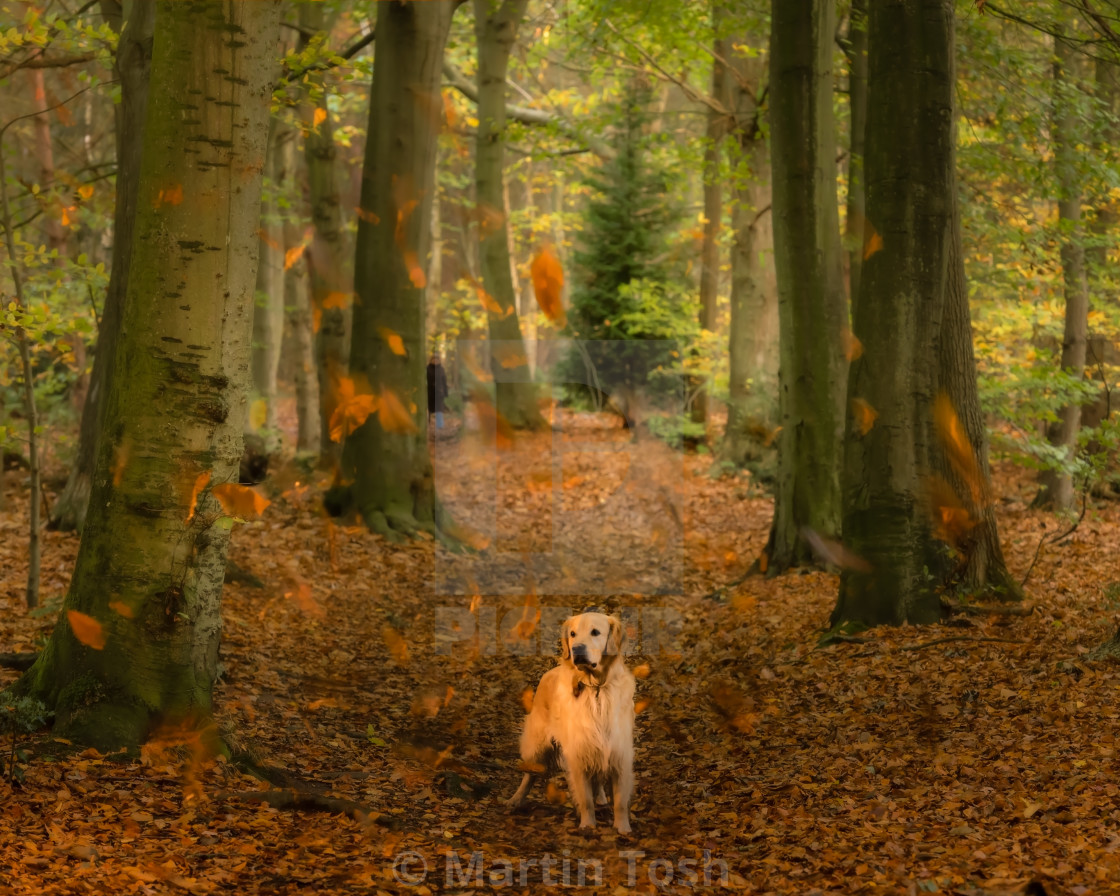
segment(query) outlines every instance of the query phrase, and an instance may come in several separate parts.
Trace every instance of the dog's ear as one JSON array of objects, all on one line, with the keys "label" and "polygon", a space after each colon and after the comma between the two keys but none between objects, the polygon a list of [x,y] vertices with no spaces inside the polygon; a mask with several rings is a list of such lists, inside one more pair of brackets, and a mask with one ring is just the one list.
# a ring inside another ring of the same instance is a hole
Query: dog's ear
[{"label": "dog's ear", "polygon": [[571,616],[562,623],[560,637],[561,659],[566,660],[570,659],[571,651],[570,652],[569,636]]},{"label": "dog's ear", "polygon": [[614,615],[609,618],[610,626],[608,636],[608,646],[607,653],[612,654],[621,655],[623,651],[623,647],[625,640],[625,628],[620,619]]}]

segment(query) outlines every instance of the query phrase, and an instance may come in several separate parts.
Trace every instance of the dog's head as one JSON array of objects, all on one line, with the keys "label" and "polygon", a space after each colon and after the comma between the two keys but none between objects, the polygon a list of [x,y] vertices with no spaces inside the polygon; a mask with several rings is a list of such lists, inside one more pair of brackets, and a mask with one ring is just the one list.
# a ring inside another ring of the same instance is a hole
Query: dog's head
[{"label": "dog's head", "polygon": [[614,660],[621,656],[625,636],[623,626],[619,618],[599,613],[583,613],[569,618],[564,622],[561,632],[561,651],[562,659],[570,662],[580,670],[601,678]]}]

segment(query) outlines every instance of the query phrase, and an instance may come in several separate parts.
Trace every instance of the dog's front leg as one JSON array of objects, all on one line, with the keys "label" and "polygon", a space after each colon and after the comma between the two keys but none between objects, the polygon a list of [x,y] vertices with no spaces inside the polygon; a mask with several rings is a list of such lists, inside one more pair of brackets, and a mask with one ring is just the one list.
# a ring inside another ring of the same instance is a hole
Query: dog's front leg
[{"label": "dog's front leg", "polygon": [[579,766],[578,762],[569,760],[568,776],[572,800],[580,816],[579,828],[595,828],[595,821],[594,796],[592,786],[593,782],[584,769]]},{"label": "dog's front leg", "polygon": [[619,833],[626,834],[631,832],[629,812],[629,806],[634,783],[632,763],[624,762],[621,767],[612,771],[611,780],[614,805],[614,826]]}]

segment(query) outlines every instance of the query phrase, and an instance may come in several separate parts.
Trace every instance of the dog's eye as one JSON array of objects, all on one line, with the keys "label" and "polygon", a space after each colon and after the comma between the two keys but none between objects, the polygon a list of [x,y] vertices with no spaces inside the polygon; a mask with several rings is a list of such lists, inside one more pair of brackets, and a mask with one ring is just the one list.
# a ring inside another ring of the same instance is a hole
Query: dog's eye
[{"label": "dog's eye", "polygon": [[569,633],[571,637],[575,637],[577,633],[575,632],[577,631],[573,630]]},{"label": "dog's eye", "polygon": [[599,630],[595,629],[593,629],[590,633],[592,637],[596,637],[600,634]]}]

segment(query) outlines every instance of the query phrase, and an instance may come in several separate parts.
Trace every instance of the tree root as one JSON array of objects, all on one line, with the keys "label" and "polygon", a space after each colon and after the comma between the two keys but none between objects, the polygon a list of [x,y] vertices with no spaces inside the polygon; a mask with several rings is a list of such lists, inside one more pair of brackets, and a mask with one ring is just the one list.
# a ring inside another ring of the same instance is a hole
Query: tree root
[{"label": "tree root", "polygon": [[21,671],[26,671],[32,666],[38,656],[38,652],[21,652],[19,653],[0,653],[0,667],[15,669]]},{"label": "tree root", "polygon": [[975,616],[987,616],[991,615],[1027,617],[1034,612],[1035,605],[1031,603],[1015,604],[967,604],[957,603],[944,598],[941,602],[943,608],[948,614],[956,613]]},{"label": "tree root", "polygon": [[221,791],[212,795],[216,799],[235,800],[264,802],[273,808],[280,810],[307,811],[319,811],[346,815],[359,822],[376,824],[392,827],[397,824],[395,819],[377,812],[362,804],[349,800],[325,796],[311,792],[289,789],[283,790],[253,791]]}]

